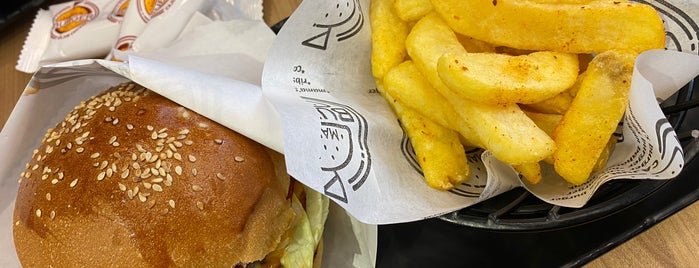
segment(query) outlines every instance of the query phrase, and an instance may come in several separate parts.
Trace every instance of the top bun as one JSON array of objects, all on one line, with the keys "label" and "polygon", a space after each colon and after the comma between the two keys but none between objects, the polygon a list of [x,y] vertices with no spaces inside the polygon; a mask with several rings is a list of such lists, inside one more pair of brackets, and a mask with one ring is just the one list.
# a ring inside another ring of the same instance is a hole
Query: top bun
[{"label": "top bun", "polygon": [[289,178],[283,171],[279,156],[257,143],[134,83],[124,83],[78,105],[54,129],[50,128],[21,176],[14,214],[14,240],[19,259],[24,267],[232,267],[260,260],[276,248],[291,225],[294,215],[287,197]]}]

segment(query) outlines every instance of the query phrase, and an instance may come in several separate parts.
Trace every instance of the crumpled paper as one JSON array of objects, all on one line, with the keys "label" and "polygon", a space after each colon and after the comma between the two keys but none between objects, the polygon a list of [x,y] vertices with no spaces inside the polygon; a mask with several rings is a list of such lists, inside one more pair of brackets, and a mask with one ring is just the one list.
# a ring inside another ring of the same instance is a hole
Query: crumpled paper
[{"label": "crumpled paper", "polygon": [[[263,95],[260,85],[263,63],[274,39],[274,33],[261,21],[236,20],[216,21],[200,17],[194,19],[175,43],[158,51],[146,52],[128,56],[127,64],[103,60],[82,60],[59,63],[41,68],[32,78],[0,134],[0,225],[0,267],[19,267],[12,239],[12,217],[19,176],[47,129],[54,126],[78,103],[110,87],[129,80],[139,83],[177,102],[279,151],[282,151],[282,136],[278,115]],[[332,204],[325,227],[323,267],[337,267],[352,263],[356,267],[373,267],[376,259],[377,226],[361,223],[338,206]]]}]

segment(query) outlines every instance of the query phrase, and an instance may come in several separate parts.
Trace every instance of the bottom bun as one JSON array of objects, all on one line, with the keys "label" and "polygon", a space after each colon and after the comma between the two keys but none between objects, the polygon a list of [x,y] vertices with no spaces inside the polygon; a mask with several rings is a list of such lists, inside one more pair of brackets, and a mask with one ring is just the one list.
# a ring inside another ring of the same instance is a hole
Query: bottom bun
[{"label": "bottom bun", "polygon": [[22,174],[14,214],[14,239],[18,257],[24,267],[232,267],[258,261],[277,248],[282,238],[292,226],[295,217],[288,195],[289,177],[283,171],[283,164],[263,146],[136,84],[124,83],[80,104],[47,133]]}]

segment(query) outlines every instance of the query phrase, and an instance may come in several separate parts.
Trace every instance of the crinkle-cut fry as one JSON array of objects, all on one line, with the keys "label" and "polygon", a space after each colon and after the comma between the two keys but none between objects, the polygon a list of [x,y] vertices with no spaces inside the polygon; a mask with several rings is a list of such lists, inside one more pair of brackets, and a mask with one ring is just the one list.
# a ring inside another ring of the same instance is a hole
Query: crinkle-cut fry
[{"label": "crinkle-cut fry", "polygon": [[578,75],[579,67],[577,54],[573,54],[545,51],[541,51],[524,55],[516,56],[488,53],[446,53],[440,57],[437,68],[441,81],[454,92],[463,97],[475,101],[493,104],[518,103],[527,104],[539,102],[554,97],[574,84]]},{"label": "crinkle-cut fry", "polygon": [[516,104],[489,105],[461,98],[445,86],[441,81],[437,72],[437,62],[443,54],[451,52],[463,52],[464,48],[460,44],[452,30],[434,13],[430,13],[417,22],[413,27],[406,40],[406,45],[409,55],[419,70],[439,93],[450,103],[461,117],[476,134],[479,141],[501,161],[510,164],[517,164],[537,162],[551,155],[555,149],[555,145],[552,139],[532,122]]},{"label": "crinkle-cut fry", "polygon": [[573,53],[599,53],[610,50],[619,49],[641,52],[650,49],[662,49],[665,45],[665,30],[661,19],[656,10],[649,5],[612,0],[606,1],[599,0],[581,4],[540,3],[529,0],[495,0],[491,1],[477,0],[432,0],[433,8],[456,32],[498,45],[531,50],[546,50]]},{"label": "crinkle-cut fry", "polygon": [[609,51],[597,55],[590,63],[586,71],[577,94],[554,133],[557,149],[553,155],[555,171],[571,184],[580,185],[587,181],[601,154],[615,130],[625,111],[628,102],[631,79],[636,54]]},{"label": "crinkle-cut fry", "polygon": [[470,167],[469,167],[464,148],[460,141],[459,134],[452,130],[430,120],[418,112],[410,108],[405,107],[397,101],[394,105],[399,119],[410,140],[423,173],[426,183],[431,187],[442,190],[449,190],[466,181],[469,177]]},{"label": "crinkle-cut fry", "polygon": [[377,78],[382,78],[388,70],[404,61],[407,55],[406,49],[404,45],[404,41],[409,31],[409,27],[407,23],[398,17],[394,10],[393,4],[393,0],[372,0],[370,6],[370,17],[372,48],[372,54],[371,58],[373,75]]},{"label": "crinkle-cut fry", "polygon": [[474,132],[458,114],[455,110],[442,95],[437,92],[420,72],[412,61],[407,61],[391,69],[384,77],[384,90],[399,102],[406,106],[424,115],[424,116],[437,123],[457,131],[462,135],[468,146],[483,147]]}]

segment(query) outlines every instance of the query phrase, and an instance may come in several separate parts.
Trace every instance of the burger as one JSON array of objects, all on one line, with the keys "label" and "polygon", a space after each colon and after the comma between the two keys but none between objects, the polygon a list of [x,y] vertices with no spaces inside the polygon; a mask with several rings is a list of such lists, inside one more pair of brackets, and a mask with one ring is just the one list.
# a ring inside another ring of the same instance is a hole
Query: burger
[{"label": "burger", "polygon": [[48,130],[21,176],[13,217],[13,236],[18,257],[24,267],[309,267],[318,265],[321,255],[321,235],[329,202],[319,194],[294,181],[285,171],[283,156],[246,137],[177,104],[133,82],[127,82],[114,87],[79,104],[54,128]]}]

